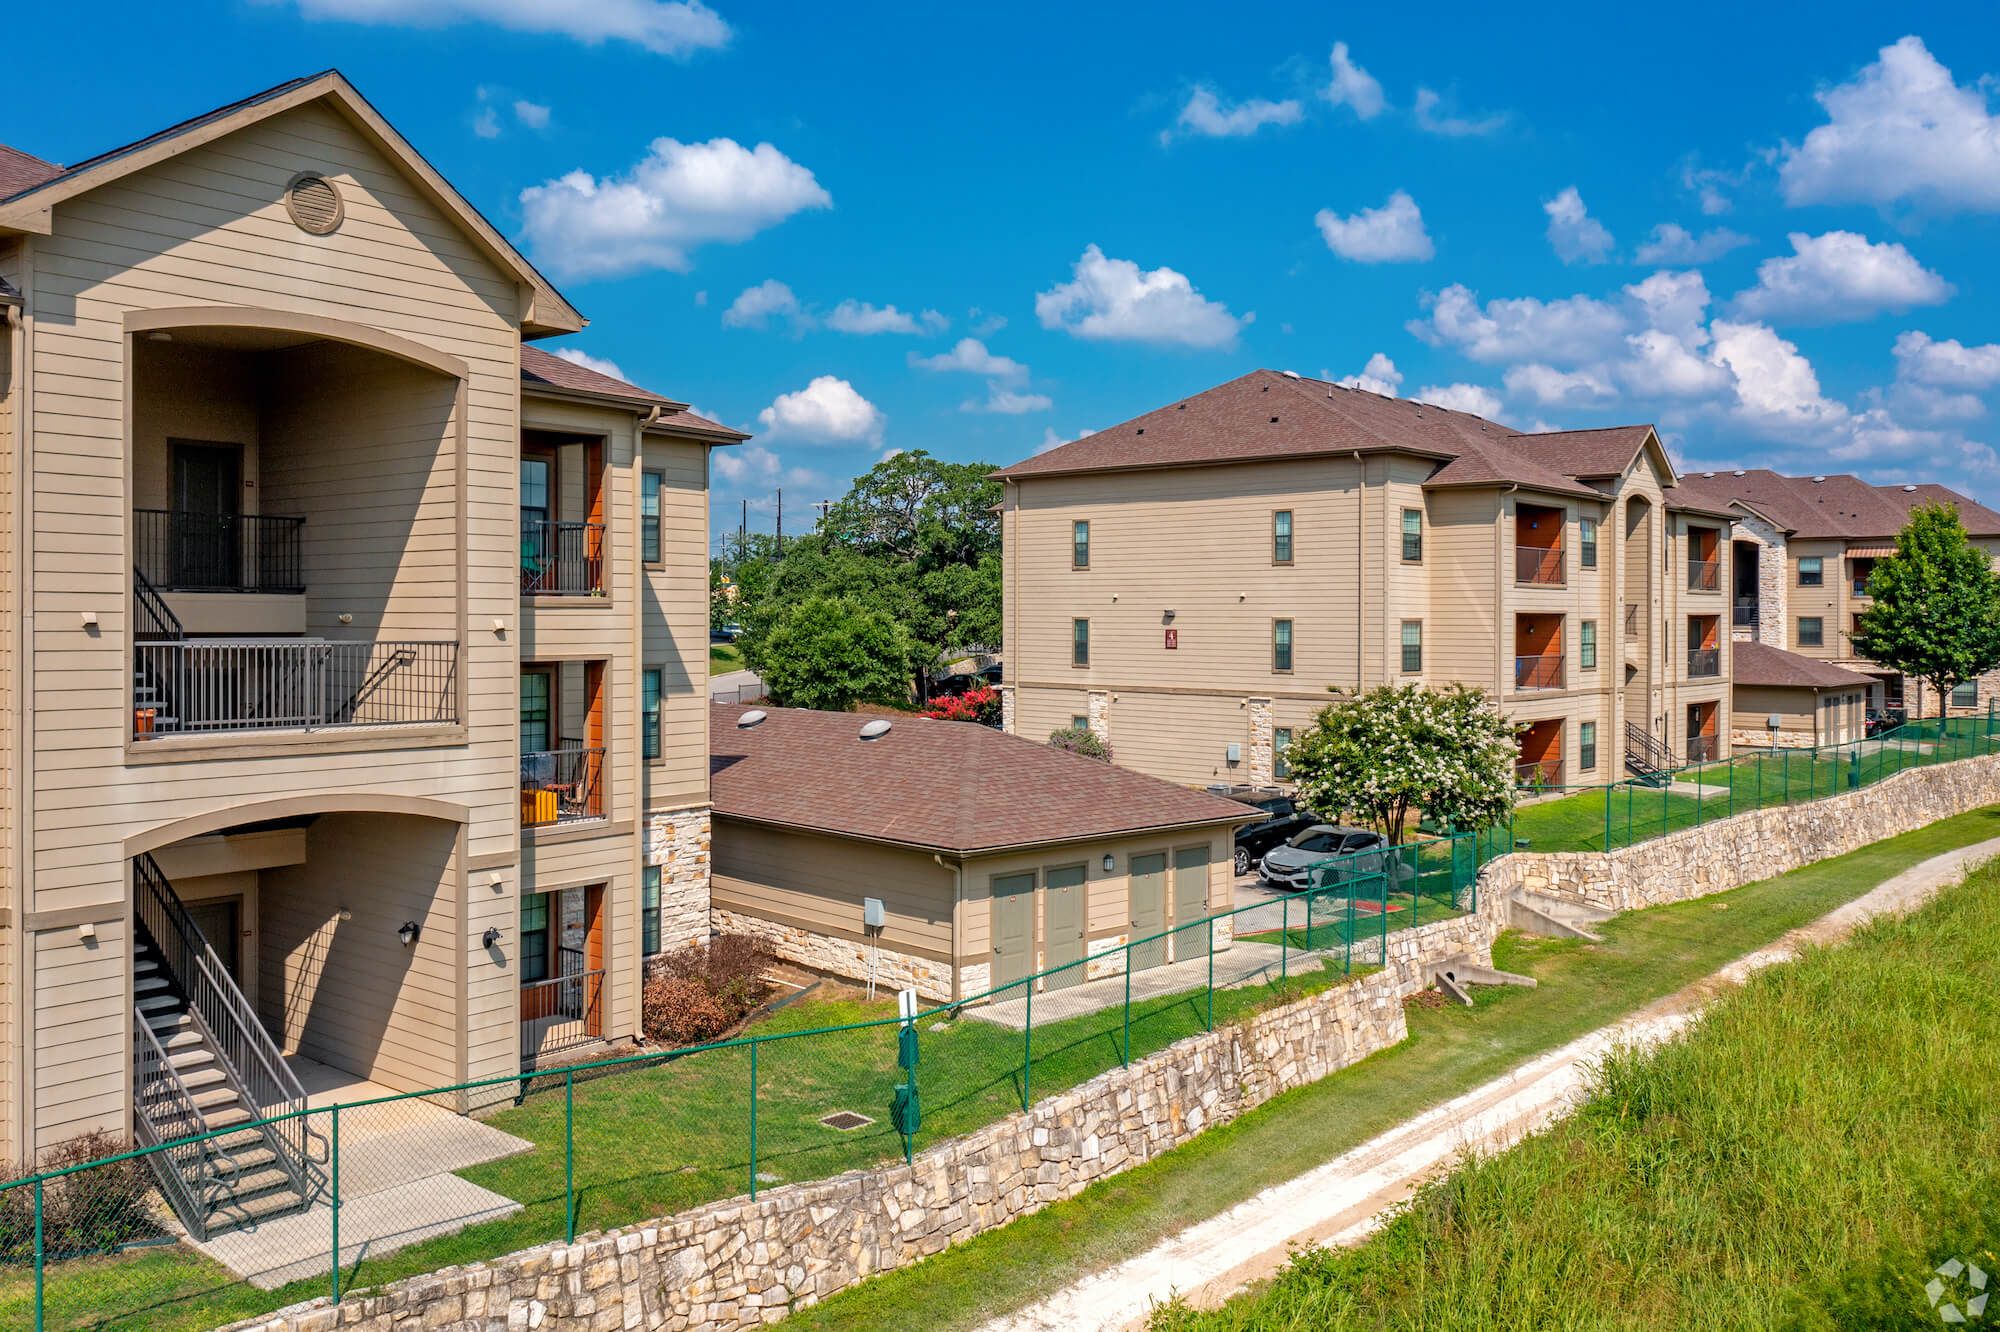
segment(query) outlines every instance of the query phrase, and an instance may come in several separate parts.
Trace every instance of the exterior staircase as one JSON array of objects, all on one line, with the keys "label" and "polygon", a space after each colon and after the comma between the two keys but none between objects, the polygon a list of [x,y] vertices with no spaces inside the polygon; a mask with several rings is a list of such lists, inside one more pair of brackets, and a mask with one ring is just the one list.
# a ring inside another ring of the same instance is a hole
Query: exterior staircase
[{"label": "exterior staircase", "polygon": [[134,1033],[134,1129],[140,1147],[164,1147],[146,1158],[167,1201],[194,1240],[310,1208],[323,1186],[321,1137],[308,1126],[303,1091],[215,954],[149,856],[135,861],[136,928],[133,963]]},{"label": "exterior staircase", "polygon": [[1637,782],[1655,788],[1666,787],[1672,780],[1672,772],[1676,765],[1670,752],[1650,732],[1628,721],[1625,725],[1624,763],[1627,770]]}]

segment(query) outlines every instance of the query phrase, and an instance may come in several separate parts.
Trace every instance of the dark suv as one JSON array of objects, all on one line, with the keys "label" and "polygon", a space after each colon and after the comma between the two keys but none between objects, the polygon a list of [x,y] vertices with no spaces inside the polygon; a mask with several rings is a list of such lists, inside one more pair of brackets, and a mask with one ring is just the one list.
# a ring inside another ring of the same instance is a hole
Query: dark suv
[{"label": "dark suv", "polygon": [[1213,793],[1234,799],[1259,811],[1261,818],[1238,829],[1235,835],[1233,863],[1235,873],[1240,876],[1249,873],[1258,866],[1266,852],[1282,844],[1317,821],[1310,812],[1300,810],[1290,795],[1274,789],[1245,786],[1218,785],[1208,788]]}]

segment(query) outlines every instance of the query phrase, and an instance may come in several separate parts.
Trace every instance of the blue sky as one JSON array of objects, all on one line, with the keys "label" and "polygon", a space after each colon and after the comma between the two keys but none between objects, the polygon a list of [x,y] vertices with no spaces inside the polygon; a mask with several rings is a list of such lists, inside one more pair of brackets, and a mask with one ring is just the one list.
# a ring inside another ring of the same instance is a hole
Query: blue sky
[{"label": "blue sky", "polygon": [[2000,406],[2000,25],[1989,6],[1784,5],[1682,5],[1666,13],[1544,3],[1532,22],[1483,6],[1132,5],[971,7],[597,0],[248,0],[208,6],[94,6],[86,68],[62,63],[78,41],[76,11],[39,4],[14,17],[11,48],[51,55],[14,65],[0,142],[71,161],[290,76],[336,66],[555,279],[594,323],[563,344],[759,437],[717,464],[716,528],[732,530],[747,497],[753,530],[771,529],[773,490],[784,488],[788,531],[890,448],[1005,463],[1264,365],[1465,407],[1525,429],[1655,421],[1684,465],[1858,471],[1877,480],[1935,479],[2000,502],[1992,409]]}]

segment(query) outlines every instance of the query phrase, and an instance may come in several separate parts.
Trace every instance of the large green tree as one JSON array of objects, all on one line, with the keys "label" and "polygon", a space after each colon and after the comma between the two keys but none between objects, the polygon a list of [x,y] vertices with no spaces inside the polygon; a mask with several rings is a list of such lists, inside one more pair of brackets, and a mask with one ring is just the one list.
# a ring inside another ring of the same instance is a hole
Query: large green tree
[{"label": "large green tree", "polygon": [[1416,808],[1440,826],[1475,830],[1504,820],[1513,803],[1517,726],[1501,717],[1484,691],[1456,684],[1439,689],[1413,684],[1340,695],[1286,751],[1286,762],[1305,806],[1329,816],[1339,812],[1366,822],[1400,845],[1409,813]]},{"label": "large green tree", "polygon": [[2000,576],[1994,572],[1991,555],[1971,543],[1953,506],[1929,504],[1917,507],[1898,536],[1895,552],[1875,563],[1867,587],[1874,604],[1859,616],[1851,644],[1858,655],[1929,683],[1938,695],[1941,713],[1952,688],[2000,666]]},{"label": "large green tree", "polygon": [[816,596],[788,605],[768,628],[761,645],[759,668],[771,701],[782,706],[840,711],[860,702],[895,704],[905,699],[906,683],[902,665],[909,652],[906,634],[890,615],[848,597]]}]

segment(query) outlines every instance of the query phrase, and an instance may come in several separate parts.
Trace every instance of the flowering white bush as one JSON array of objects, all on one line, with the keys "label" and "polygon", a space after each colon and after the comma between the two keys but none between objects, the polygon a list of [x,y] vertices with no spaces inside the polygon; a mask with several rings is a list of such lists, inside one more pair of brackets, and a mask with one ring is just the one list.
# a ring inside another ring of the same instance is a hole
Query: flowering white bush
[{"label": "flowering white bush", "polygon": [[1346,694],[1320,712],[1311,727],[1286,750],[1286,761],[1305,805],[1327,816],[1340,812],[1366,822],[1400,845],[1409,811],[1419,809],[1441,827],[1474,830],[1505,820],[1513,802],[1518,726],[1501,717],[1484,691],[1460,685],[1440,689],[1414,684],[1380,687],[1363,694]]}]

